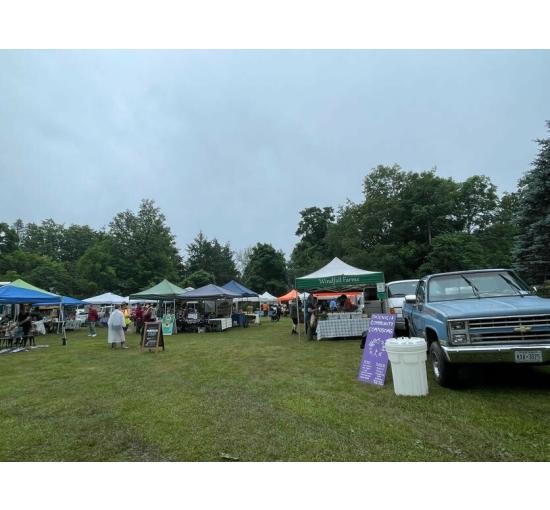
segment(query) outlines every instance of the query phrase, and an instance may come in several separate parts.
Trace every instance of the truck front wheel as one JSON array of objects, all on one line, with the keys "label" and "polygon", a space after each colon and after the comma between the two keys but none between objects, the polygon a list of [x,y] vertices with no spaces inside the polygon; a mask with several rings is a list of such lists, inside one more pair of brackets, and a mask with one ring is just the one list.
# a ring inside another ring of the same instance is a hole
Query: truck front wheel
[{"label": "truck front wheel", "polygon": [[448,362],[442,349],[438,342],[436,340],[430,344],[429,353],[434,377],[439,384],[444,387],[452,387],[456,385],[457,381],[457,366]]}]

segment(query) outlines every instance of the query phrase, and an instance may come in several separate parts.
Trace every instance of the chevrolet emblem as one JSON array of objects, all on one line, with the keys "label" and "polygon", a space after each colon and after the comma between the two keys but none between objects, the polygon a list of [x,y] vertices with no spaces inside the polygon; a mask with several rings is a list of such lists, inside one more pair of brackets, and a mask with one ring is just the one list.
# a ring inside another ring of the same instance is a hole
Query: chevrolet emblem
[{"label": "chevrolet emblem", "polygon": [[524,333],[529,331],[531,330],[531,326],[524,325],[520,325],[519,327],[514,328],[514,332]]}]

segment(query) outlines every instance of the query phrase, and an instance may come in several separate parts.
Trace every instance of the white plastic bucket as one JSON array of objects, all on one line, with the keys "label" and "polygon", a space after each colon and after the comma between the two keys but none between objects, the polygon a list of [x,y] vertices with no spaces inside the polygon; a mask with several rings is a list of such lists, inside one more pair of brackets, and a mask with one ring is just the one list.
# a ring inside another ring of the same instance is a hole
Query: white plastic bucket
[{"label": "white plastic bucket", "polygon": [[428,394],[428,388],[426,368],[426,361],[427,357],[426,352],[427,346],[426,341],[422,338],[415,337],[411,338],[405,337],[387,339],[385,346],[391,365],[395,394],[406,396],[424,396]]}]

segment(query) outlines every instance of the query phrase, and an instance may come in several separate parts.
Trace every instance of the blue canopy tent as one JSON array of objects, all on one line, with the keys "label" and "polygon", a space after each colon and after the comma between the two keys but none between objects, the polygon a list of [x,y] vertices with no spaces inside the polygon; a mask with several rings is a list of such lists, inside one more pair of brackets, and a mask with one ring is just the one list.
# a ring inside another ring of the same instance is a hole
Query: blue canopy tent
[{"label": "blue canopy tent", "polygon": [[[89,304],[79,299],[78,299],[67,296],[60,296],[61,300],[59,302],[59,297],[57,303],[53,303],[56,304],[60,304],[66,306],[84,306]],[[44,306],[52,304],[51,302],[42,302],[38,303],[35,303],[39,306]]]},{"label": "blue canopy tent", "polygon": [[59,304],[61,300],[61,296],[55,295],[50,293],[46,293],[31,289],[24,288],[11,284],[0,287],[0,304],[37,304],[41,303],[50,304]]},{"label": "blue canopy tent", "polygon": [[252,301],[259,301],[259,294],[249,289],[235,280],[232,280],[221,287],[232,292],[239,294],[240,297],[235,300],[237,302],[235,311],[232,315],[233,323],[238,323],[242,327],[248,327],[248,319],[245,314],[241,313],[240,310],[239,305],[241,301],[247,301],[251,298],[256,298]]},{"label": "blue canopy tent", "polygon": [[249,297],[259,297],[258,293],[255,292],[247,288],[234,280],[230,281],[221,287],[233,293],[239,294],[239,296],[244,298]]},{"label": "blue canopy tent", "polygon": [[[214,302],[214,312],[217,317],[220,312],[220,308],[217,301],[220,300],[232,300],[239,297],[240,295],[213,284],[209,284],[199,288],[179,295],[178,298],[183,301],[201,301],[205,302],[212,301]],[[229,304],[229,308],[222,306],[221,308],[221,312],[227,319],[231,312],[231,307]],[[206,302],[204,305],[206,312]]]},{"label": "blue canopy tent", "polygon": [[209,284],[199,288],[179,295],[178,298],[185,301],[203,300],[232,299],[240,297],[240,294],[228,290],[213,284]]}]

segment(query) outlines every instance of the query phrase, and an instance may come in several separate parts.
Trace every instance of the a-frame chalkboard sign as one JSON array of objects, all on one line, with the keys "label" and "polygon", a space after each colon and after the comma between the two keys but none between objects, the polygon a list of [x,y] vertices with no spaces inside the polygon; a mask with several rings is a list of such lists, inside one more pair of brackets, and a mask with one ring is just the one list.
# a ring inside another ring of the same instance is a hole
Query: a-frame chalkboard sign
[{"label": "a-frame chalkboard sign", "polygon": [[164,352],[165,349],[163,333],[162,332],[162,322],[145,322],[143,326],[140,348],[142,352],[145,349],[149,349],[149,351],[155,350],[157,353],[160,346]]}]

